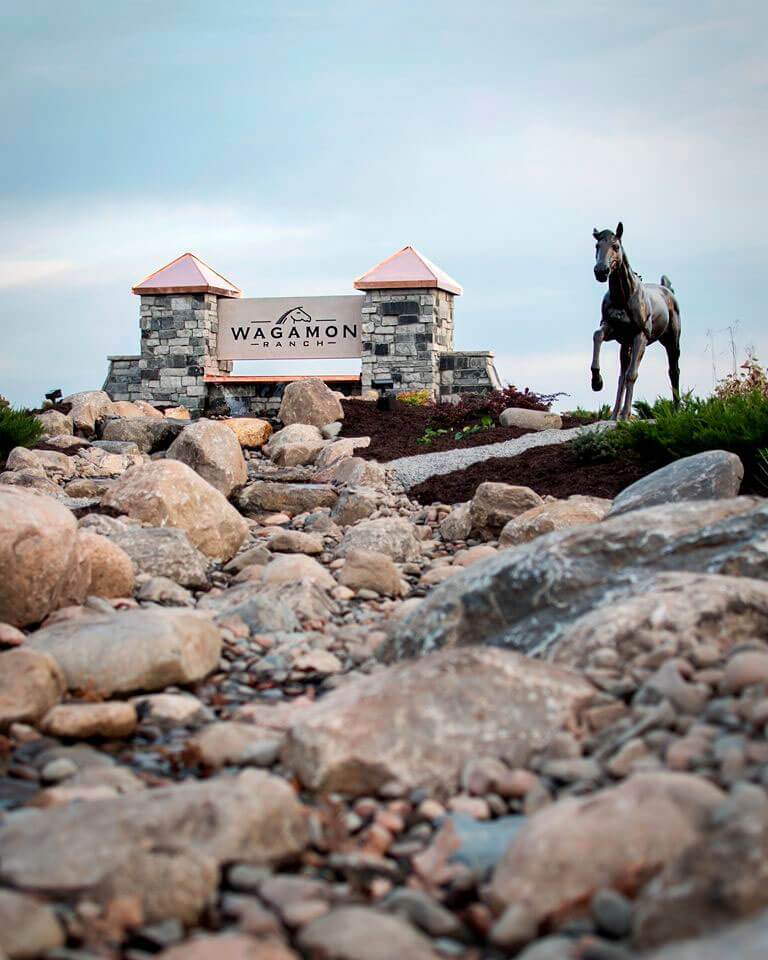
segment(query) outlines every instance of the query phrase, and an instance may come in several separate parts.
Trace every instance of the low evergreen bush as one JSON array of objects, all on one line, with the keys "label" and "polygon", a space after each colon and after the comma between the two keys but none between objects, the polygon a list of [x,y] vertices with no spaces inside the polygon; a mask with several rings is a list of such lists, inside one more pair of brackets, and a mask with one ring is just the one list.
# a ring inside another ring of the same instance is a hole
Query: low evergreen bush
[{"label": "low evergreen bush", "polygon": [[41,437],[44,431],[42,424],[31,414],[27,410],[10,408],[10,406],[0,406],[0,459],[5,460],[14,447],[32,447]]}]

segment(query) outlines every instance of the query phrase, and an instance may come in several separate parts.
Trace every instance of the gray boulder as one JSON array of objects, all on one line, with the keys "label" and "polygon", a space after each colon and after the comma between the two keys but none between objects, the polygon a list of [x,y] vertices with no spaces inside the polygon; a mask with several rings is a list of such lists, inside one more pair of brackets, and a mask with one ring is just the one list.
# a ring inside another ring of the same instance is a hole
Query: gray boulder
[{"label": "gray boulder", "polygon": [[203,589],[208,586],[207,572],[210,561],[191,543],[184,530],[167,527],[127,527],[121,524],[122,528],[104,533],[128,554],[133,562],[137,574],[165,577],[184,587]]},{"label": "gray boulder", "polygon": [[385,661],[420,655],[447,645],[480,644],[496,645],[536,653],[548,649],[576,619],[591,609],[624,597],[658,573],[669,571],[720,573],[764,579],[768,574],[768,503],[743,496],[727,500],[687,502],[647,508],[595,524],[554,532],[470,567],[434,590],[411,615],[401,621],[394,636],[378,652]]},{"label": "gray boulder", "polygon": [[709,450],[696,455],[680,459],[642,478],[622,491],[615,499],[607,517],[611,517],[631,511],[661,504],[693,500],[709,500],[730,498],[738,495],[744,472],[741,460],[734,454],[721,450]]},{"label": "gray boulder", "polygon": [[133,442],[142,453],[153,453],[168,448],[185,427],[189,426],[190,421],[156,417],[137,417],[133,418],[110,418],[104,422],[101,433],[101,439],[108,441]]}]

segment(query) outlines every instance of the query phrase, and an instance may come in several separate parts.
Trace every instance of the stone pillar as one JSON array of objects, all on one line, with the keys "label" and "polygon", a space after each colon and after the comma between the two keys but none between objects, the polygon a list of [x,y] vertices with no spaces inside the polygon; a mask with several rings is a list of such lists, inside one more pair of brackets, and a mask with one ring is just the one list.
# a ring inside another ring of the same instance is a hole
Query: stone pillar
[{"label": "stone pillar", "polygon": [[139,363],[142,399],[153,404],[186,405],[191,412],[199,414],[204,410],[206,397],[205,374],[229,374],[234,363],[217,359],[218,311],[218,296],[211,293],[175,293],[160,295],[141,295],[141,356]]},{"label": "stone pillar", "polygon": [[373,381],[382,378],[391,377],[397,392],[428,389],[436,398],[440,394],[440,354],[453,351],[454,333],[454,294],[436,288],[408,289],[366,289],[362,311],[362,390],[370,389]]}]

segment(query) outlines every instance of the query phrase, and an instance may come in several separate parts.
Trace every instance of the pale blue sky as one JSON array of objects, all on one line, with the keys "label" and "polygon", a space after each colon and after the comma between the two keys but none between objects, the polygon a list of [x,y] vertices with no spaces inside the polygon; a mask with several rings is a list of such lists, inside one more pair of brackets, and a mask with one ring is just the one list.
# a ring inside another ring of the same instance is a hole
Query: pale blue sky
[{"label": "pale blue sky", "polygon": [[[351,292],[352,278],[409,242],[465,285],[456,309],[456,347],[495,349],[503,379],[547,391],[570,390],[568,405],[612,400],[616,346],[605,347],[606,390],[595,396],[588,389],[589,351],[603,289],[592,278],[592,228],[625,223],[625,245],[634,267],[649,280],[668,273],[680,298],[683,323],[682,384],[706,391],[713,384],[707,330],[713,330],[718,375],[730,369],[725,327],[737,321],[739,350],[751,343],[768,362],[764,307],[768,58],[768,7],[754,0],[625,3],[618,0],[499,2],[225,0],[221,2],[6,0],[0,7],[0,291],[3,305],[0,392],[16,403],[37,403],[43,391],[58,385],[66,392],[102,386],[107,354],[138,352],[138,303],[130,285],[187,249],[193,251],[253,296]],[[644,397],[667,389],[662,349],[656,345],[646,355],[636,393]]]}]

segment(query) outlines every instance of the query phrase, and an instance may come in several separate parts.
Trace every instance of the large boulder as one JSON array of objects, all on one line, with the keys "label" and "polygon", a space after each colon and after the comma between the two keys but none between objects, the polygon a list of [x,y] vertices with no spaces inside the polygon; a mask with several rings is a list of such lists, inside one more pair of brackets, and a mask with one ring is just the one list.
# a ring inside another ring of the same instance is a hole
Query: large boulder
[{"label": "large boulder", "polygon": [[52,906],[38,898],[3,888],[0,892],[0,956],[7,957],[11,960],[31,960],[63,945],[65,940],[64,928],[59,922]]},{"label": "large boulder", "polygon": [[173,684],[193,683],[204,678],[218,665],[221,647],[220,633],[209,617],[201,613],[160,609],[134,609],[110,614],[95,614],[53,624],[28,636],[24,647],[49,654],[60,665],[69,689],[90,689],[106,695],[137,690],[157,690]]},{"label": "large boulder", "polygon": [[130,470],[112,484],[102,500],[103,505],[154,526],[171,526],[184,530],[192,543],[205,555],[218,561],[228,561],[235,553],[248,535],[248,524],[222,494],[185,464],[175,460],[158,460]]},{"label": "large boulder", "polygon": [[167,527],[140,527],[132,526],[113,529],[105,534],[131,558],[137,574],[165,577],[184,587],[201,589],[207,587],[209,560],[191,543],[184,530]]},{"label": "large boulder", "polygon": [[292,514],[310,512],[320,507],[330,507],[335,503],[338,495],[330,486],[323,484],[307,484],[272,482],[259,480],[244,487],[236,497],[236,501],[241,510],[246,513],[263,512],[286,512]]},{"label": "large boulder", "polygon": [[308,839],[305,812],[290,786],[282,779],[260,771],[248,770],[236,777],[186,783],[105,799],[7,815],[0,826],[0,881],[21,892],[41,892],[74,901],[85,899],[105,907],[117,896],[137,897],[147,922],[175,919],[191,925],[215,898],[221,867],[233,861],[269,866],[300,853]]},{"label": "large boulder", "polygon": [[319,428],[327,424],[344,418],[343,408],[337,396],[318,378],[291,382],[286,386],[279,411],[278,418],[286,425],[297,423],[314,425]]},{"label": "large boulder", "polygon": [[562,428],[562,419],[559,414],[547,411],[542,411],[516,407],[512,407],[504,409],[499,417],[500,424],[505,427],[514,427],[537,431]]},{"label": "large boulder", "polygon": [[265,446],[263,451],[274,460],[282,447],[295,444],[323,444],[323,437],[321,431],[315,426],[308,424],[297,423],[291,424],[272,434]]},{"label": "large boulder", "polygon": [[365,448],[370,446],[370,437],[349,437],[338,440],[329,444],[320,452],[315,461],[316,465],[321,469],[327,467],[340,460],[353,456],[355,448]]},{"label": "large boulder", "polygon": [[541,497],[528,487],[494,482],[483,482],[478,487],[470,504],[469,515],[472,528],[485,537],[494,538],[498,536],[505,524],[534,507],[541,506],[544,502]]},{"label": "large boulder", "polygon": [[71,417],[55,410],[48,410],[36,415],[36,419],[42,424],[44,431],[44,435],[48,437],[64,435],[73,435],[74,431],[74,425]]},{"label": "large boulder", "polygon": [[223,421],[224,425],[233,432],[242,448],[258,448],[266,444],[272,433],[272,427],[268,421],[260,418],[230,418]]},{"label": "large boulder", "polygon": [[[635,904],[633,939],[637,946],[648,947],[685,937],[696,936],[721,925],[768,907],[768,799],[751,785],[744,790],[735,787],[727,804],[697,843],[687,848],[664,868],[642,891]],[[740,800],[746,793],[746,803]]]},{"label": "large boulder", "polygon": [[141,452],[150,454],[167,449],[179,435],[189,424],[189,420],[164,418],[160,416],[144,416],[134,418],[113,418],[106,420],[101,431],[101,439],[109,441],[134,442]]},{"label": "large boulder", "polygon": [[331,511],[331,518],[342,527],[350,525],[360,520],[367,519],[380,507],[382,497],[378,491],[365,487],[358,487],[350,489],[343,490]]},{"label": "large boulder", "polygon": [[768,636],[768,584],[756,579],[712,574],[668,573],[660,575],[630,591],[624,598],[589,611],[570,625],[548,651],[548,657],[554,662],[574,670],[584,671],[596,666],[602,651],[609,649],[615,651],[621,664],[630,664],[635,658],[663,650],[668,658],[679,656],[688,657],[702,647],[719,649],[722,655],[741,643],[748,643],[758,636]]},{"label": "large boulder", "polygon": [[737,455],[721,450],[711,450],[680,459],[642,478],[623,490],[615,499],[609,514],[611,517],[634,510],[661,504],[692,500],[711,500],[735,497],[739,492],[744,473],[743,464]]},{"label": "large boulder", "polygon": [[373,792],[392,779],[409,789],[424,786],[455,787],[465,762],[479,755],[501,756],[513,767],[524,765],[533,752],[545,748],[566,723],[575,722],[579,709],[590,701],[596,690],[580,676],[508,651],[478,648],[441,652],[351,681],[302,711],[289,734],[282,760],[309,789],[359,794]]},{"label": "large boulder", "polygon": [[49,655],[23,646],[0,653],[0,730],[16,722],[35,722],[61,700],[66,688],[64,676],[57,662]]},{"label": "large boulder", "polygon": [[525,911],[535,926],[588,905],[594,893],[604,887],[633,892],[637,885],[697,842],[712,811],[724,801],[724,793],[706,780],[691,775],[664,771],[638,774],[618,785],[584,797],[568,797],[544,808],[525,820],[497,865],[486,896],[497,913],[512,905]]},{"label": "large boulder", "polygon": [[90,564],[90,578],[87,590],[88,594],[103,597],[132,597],[135,581],[134,567],[130,556],[118,545],[106,537],[82,529],[79,534],[80,549]]},{"label": "large boulder", "polygon": [[0,620],[20,627],[42,621],[50,612],[61,606],[82,602],[86,597],[90,575],[89,564],[81,549],[75,517],[69,510],[51,498],[42,496],[11,486],[0,486]]},{"label": "large boulder", "polygon": [[335,586],[336,582],[326,567],[311,557],[303,554],[277,556],[271,560],[264,569],[263,584],[270,586],[287,586],[302,580],[308,580],[325,589],[331,589]]},{"label": "large boulder", "polygon": [[384,469],[378,462],[353,456],[344,458],[319,471],[315,476],[316,482],[335,484],[339,486],[363,486],[373,488],[383,488],[386,484],[386,474]]},{"label": "large boulder", "polygon": [[71,405],[69,415],[72,420],[75,432],[90,437],[95,431],[96,420],[102,417],[111,415],[113,410],[113,403],[106,392],[97,390],[79,392],[62,398],[61,403]]},{"label": "large boulder", "polygon": [[382,553],[396,561],[409,561],[421,556],[421,541],[417,538],[415,526],[404,518],[391,516],[372,520],[365,520],[348,529],[336,550],[337,557],[343,557],[356,550]]},{"label": "large boulder", "polygon": [[382,594],[392,596],[400,596],[405,590],[399,571],[390,557],[385,553],[361,550],[352,550],[347,555],[339,576],[339,583],[353,590],[370,589]]},{"label": "large boulder", "polygon": [[384,660],[412,656],[447,645],[488,643],[537,653],[548,649],[583,614],[609,600],[613,603],[648,583],[659,571],[707,572],[761,578],[768,576],[768,555],[763,546],[768,530],[768,503],[744,497],[727,500],[688,502],[648,508],[590,525],[550,533],[473,566],[436,588],[398,627],[395,636],[379,651]]},{"label": "large boulder", "polygon": [[211,420],[202,419],[187,425],[167,450],[167,457],[185,463],[227,497],[236,489],[245,485],[248,477],[248,472],[239,441],[232,430],[225,425]]},{"label": "large boulder", "polygon": [[611,506],[611,500],[587,496],[574,495],[565,500],[550,501],[526,511],[505,524],[499,537],[499,547],[508,547],[526,543],[546,533],[581,525],[598,522],[603,519]]}]

